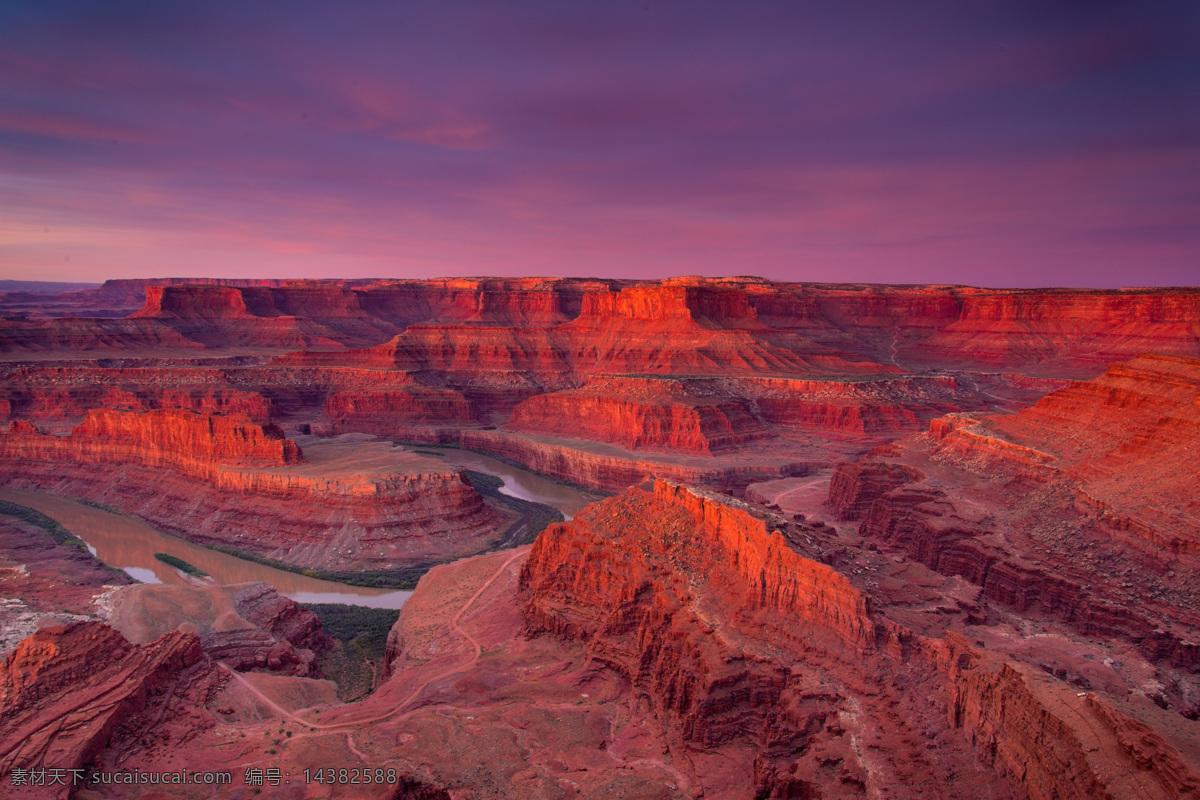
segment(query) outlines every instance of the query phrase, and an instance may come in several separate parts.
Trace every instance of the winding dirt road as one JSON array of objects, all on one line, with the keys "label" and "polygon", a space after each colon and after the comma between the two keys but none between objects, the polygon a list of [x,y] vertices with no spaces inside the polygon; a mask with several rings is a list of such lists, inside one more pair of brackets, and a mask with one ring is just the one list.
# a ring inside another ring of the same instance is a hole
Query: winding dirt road
[{"label": "winding dirt road", "polygon": [[[397,716],[396,712],[422,693],[429,684],[466,670],[473,666],[482,654],[482,648],[478,641],[460,625],[461,619],[479,597],[516,561],[528,553],[524,548],[510,557],[495,571],[459,609],[451,620],[451,627],[472,645],[474,651],[469,660],[462,664],[436,673],[422,681],[390,711],[368,718],[332,723],[319,723],[307,720],[282,707],[241,674],[222,662],[217,664],[266,705],[281,716],[312,730],[336,730],[380,721],[391,718],[404,718],[418,709],[413,709]],[[351,750],[362,759],[362,754],[356,749],[347,731],[348,743]]]}]

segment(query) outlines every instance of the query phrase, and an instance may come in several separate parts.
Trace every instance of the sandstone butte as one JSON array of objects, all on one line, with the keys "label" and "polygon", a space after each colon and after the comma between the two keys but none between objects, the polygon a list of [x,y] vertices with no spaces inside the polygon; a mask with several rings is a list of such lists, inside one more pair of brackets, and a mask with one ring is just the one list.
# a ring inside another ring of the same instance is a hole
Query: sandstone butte
[{"label": "sandstone butte", "polygon": [[[369,570],[435,562],[392,630],[386,674],[367,699],[342,704],[319,670],[326,641],[312,618],[264,588],[128,586],[77,548],[50,542],[35,524],[0,514],[0,617],[14,632],[0,682],[0,773],[21,765],[193,770],[276,765],[295,774],[324,763],[395,770],[390,786],[307,787],[310,796],[457,798],[513,797],[742,798],[833,797],[1200,797],[1197,447],[1200,427],[1200,290],[996,290],[965,287],[778,284],[751,278],[651,282],[567,279],[449,279],[429,281],[119,281],[62,296],[0,295],[0,483],[115,506],[169,532],[315,568]],[[533,547],[493,552],[512,517],[465,483],[460,470],[390,440],[473,448],[563,480],[617,494],[544,531]],[[151,788],[87,787],[77,797],[165,797]],[[298,797],[299,787],[262,787],[263,797]]]}]

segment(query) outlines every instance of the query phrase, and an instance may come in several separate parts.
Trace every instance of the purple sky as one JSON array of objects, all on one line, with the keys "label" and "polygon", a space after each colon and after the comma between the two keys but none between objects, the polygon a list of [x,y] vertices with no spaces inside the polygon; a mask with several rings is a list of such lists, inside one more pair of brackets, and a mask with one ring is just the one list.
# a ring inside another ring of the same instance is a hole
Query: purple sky
[{"label": "purple sky", "polygon": [[1200,284],[1200,5],[1194,2],[799,2],[795,0],[419,3],[76,0],[8,0],[0,6],[0,278],[75,281],[174,275],[230,277],[424,277],[442,275],[591,275],[617,277],[752,274],[780,280],[966,283],[991,286]]}]

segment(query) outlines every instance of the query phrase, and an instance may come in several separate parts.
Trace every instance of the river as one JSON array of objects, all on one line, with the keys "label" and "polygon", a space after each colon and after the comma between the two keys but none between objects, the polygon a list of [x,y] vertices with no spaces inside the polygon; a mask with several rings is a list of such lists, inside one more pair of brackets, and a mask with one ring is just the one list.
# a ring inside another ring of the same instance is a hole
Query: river
[{"label": "river", "polygon": [[[47,493],[0,488],[0,499],[36,509],[81,538],[96,557],[146,583],[187,584],[177,570],[153,557],[158,552],[178,557],[212,576],[217,585],[264,581],[276,587],[281,593],[301,603],[338,603],[380,608],[400,608],[412,591],[363,588],[316,579],[223,554],[161,532],[135,518],[113,513]],[[550,505],[561,510],[567,519],[598,497],[477,453],[449,448],[412,448],[426,454],[438,453],[448,463],[491,474],[505,480],[501,492],[517,498]]]},{"label": "river", "polygon": [[436,454],[445,459],[447,463],[500,477],[505,483],[498,491],[515,498],[549,505],[559,510],[568,521],[585,506],[600,499],[603,495],[580,489],[528,471],[482,454],[467,450],[422,445],[405,448],[422,454],[431,455]]}]

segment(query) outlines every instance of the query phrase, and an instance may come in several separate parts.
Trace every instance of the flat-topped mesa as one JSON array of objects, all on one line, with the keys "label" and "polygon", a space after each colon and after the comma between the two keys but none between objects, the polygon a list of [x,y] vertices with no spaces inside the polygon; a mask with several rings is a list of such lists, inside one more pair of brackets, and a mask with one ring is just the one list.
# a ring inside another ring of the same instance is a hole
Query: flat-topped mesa
[{"label": "flat-topped mesa", "polygon": [[0,458],[26,458],[45,461],[75,460],[87,463],[130,463],[153,467],[167,466],[200,477],[211,477],[222,467],[273,467],[300,463],[305,460],[298,445],[285,437],[282,431],[273,424],[259,425],[243,414],[228,415],[206,414],[176,409],[135,412],[93,409],[68,437],[44,436],[22,428],[0,439]]},{"label": "flat-topped mesa", "polygon": [[616,292],[590,292],[584,295],[580,316],[572,325],[580,327],[595,327],[612,323],[661,323],[685,327],[758,329],[763,327],[758,320],[745,290],[704,284],[665,281],[659,284],[643,285],[623,288]]},{"label": "flat-topped mesa", "polygon": [[146,303],[134,317],[160,317],[184,320],[215,320],[242,317],[301,317],[320,324],[351,317],[389,327],[393,334],[406,325],[422,322],[540,326],[560,324],[578,315],[586,291],[608,288],[608,282],[543,279],[444,279],[428,281],[351,281],[345,282],[289,281],[260,285],[201,283],[154,285],[146,286]]},{"label": "flat-topped mesa", "polygon": [[[503,518],[465,479],[460,469],[393,447],[392,443],[318,439],[309,443],[307,457],[274,426],[257,426],[240,416],[220,417],[176,411],[135,413],[103,412],[94,414],[70,436],[59,437],[40,433],[29,425],[10,424],[10,435],[0,435],[0,481],[14,487],[41,490],[116,507],[164,531],[203,545],[232,547],[305,568],[366,570],[399,568],[473,554],[492,546],[500,537]],[[182,432],[148,423],[139,431],[137,420],[190,419],[195,424]]]},{"label": "flat-topped mesa", "polygon": [[286,279],[236,279],[214,278],[151,278],[147,279],[108,279],[99,287],[86,293],[118,305],[125,304],[130,305],[146,301],[148,289],[184,284],[214,286],[247,287],[251,286],[262,287],[280,286],[290,282]]},{"label": "flat-topped mesa", "polygon": [[[583,298],[587,292],[606,289],[617,282],[604,280],[535,278],[447,278],[403,285],[407,291],[418,290],[428,311],[425,320],[455,323],[525,326],[555,326],[579,315]],[[389,317],[396,311],[404,312],[390,303],[375,302],[377,296],[381,302],[388,292],[397,290],[382,285],[364,292],[364,303],[371,303],[372,308],[379,308],[382,316]]]},{"label": "flat-topped mesa", "polygon": [[185,285],[181,286],[147,286],[145,307],[130,315],[131,318],[171,316],[189,320],[211,320],[234,317],[245,317],[249,315],[242,288],[222,285]]},{"label": "flat-topped mesa", "polygon": [[555,436],[615,443],[631,450],[655,449],[704,455],[728,451],[772,436],[746,406],[735,398],[696,394],[684,382],[667,379],[615,378],[593,378],[581,388],[531,397],[517,406],[505,427],[511,430]]}]

